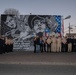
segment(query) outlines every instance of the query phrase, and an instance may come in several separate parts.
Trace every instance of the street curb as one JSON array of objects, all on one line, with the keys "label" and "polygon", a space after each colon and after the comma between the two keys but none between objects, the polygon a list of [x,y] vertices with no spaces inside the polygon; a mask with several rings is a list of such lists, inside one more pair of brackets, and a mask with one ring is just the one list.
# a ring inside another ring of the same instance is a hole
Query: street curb
[{"label": "street curb", "polygon": [[76,63],[69,63],[57,62],[0,62],[0,64],[17,64],[30,65],[72,65],[76,66]]}]

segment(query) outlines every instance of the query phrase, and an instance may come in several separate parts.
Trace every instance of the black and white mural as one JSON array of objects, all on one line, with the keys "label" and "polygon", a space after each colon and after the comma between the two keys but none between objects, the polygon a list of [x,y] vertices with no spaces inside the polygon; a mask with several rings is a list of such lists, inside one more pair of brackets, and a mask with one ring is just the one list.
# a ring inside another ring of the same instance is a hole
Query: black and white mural
[{"label": "black and white mural", "polygon": [[38,36],[42,37],[40,36],[44,36],[45,38],[45,32],[49,32],[49,34],[53,32],[57,33],[55,32],[61,33],[61,24],[62,26],[61,21],[61,16],[57,15],[59,16],[55,15],[17,15],[19,16],[11,15],[6,15],[2,14],[1,17],[1,34],[9,37],[12,37],[14,41],[14,49],[18,49],[29,50],[33,50],[33,40],[34,36],[38,35]]}]

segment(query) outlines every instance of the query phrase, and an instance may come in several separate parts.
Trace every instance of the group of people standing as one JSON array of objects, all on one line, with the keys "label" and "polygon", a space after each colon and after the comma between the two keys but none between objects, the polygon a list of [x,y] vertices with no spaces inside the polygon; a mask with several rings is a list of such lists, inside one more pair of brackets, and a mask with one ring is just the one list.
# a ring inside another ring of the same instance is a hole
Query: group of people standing
[{"label": "group of people standing", "polygon": [[[52,36],[49,36],[46,38],[42,36],[42,37],[37,36],[35,37],[34,38],[34,53],[37,53],[35,52],[40,51],[41,53],[44,52],[71,52],[76,51],[76,39],[73,37],[59,37],[61,36],[55,37],[55,35]],[[13,51],[13,38],[11,37],[4,37],[0,36],[0,54],[1,54],[8,52],[6,53],[11,52]]]},{"label": "group of people standing", "polygon": [[53,36],[48,36],[45,40],[45,37],[41,36],[43,37],[36,36],[34,39],[34,53],[38,52],[37,51],[38,45],[40,48],[38,49],[42,52],[44,51],[47,52],[70,52],[74,51],[74,47],[76,47],[73,45],[76,45],[76,39],[75,39],[72,37],[59,37],[61,36],[55,37],[55,35],[51,35]]},{"label": "group of people standing", "polygon": [[13,51],[13,42],[12,37],[6,37],[0,36],[0,54],[1,54],[8,52],[6,53],[11,52]]}]

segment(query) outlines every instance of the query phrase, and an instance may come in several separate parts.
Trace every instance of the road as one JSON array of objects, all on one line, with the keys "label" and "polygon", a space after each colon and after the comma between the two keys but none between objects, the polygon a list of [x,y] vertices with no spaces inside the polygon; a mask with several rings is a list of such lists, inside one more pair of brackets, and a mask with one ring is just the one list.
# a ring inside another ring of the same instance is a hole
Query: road
[{"label": "road", "polygon": [[0,64],[0,75],[76,75],[76,65],[32,65],[18,64]]}]

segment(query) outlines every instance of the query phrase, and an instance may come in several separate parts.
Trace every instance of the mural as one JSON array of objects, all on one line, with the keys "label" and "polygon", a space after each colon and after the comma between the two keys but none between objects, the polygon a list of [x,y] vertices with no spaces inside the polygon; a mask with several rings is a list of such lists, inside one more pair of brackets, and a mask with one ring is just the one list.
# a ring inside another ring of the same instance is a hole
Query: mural
[{"label": "mural", "polygon": [[48,35],[49,35],[53,32],[57,33],[61,33],[61,24],[62,26],[61,21],[61,16],[59,15],[21,15],[17,16],[13,15],[6,15],[2,14],[1,17],[1,34],[9,37],[12,37],[14,41],[14,49],[18,49],[29,50],[33,50],[33,40],[34,36],[38,35],[39,37],[44,36],[45,38],[45,33],[48,32],[46,33],[50,32],[49,33]]}]

